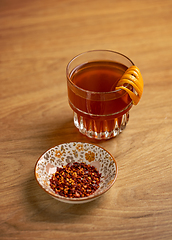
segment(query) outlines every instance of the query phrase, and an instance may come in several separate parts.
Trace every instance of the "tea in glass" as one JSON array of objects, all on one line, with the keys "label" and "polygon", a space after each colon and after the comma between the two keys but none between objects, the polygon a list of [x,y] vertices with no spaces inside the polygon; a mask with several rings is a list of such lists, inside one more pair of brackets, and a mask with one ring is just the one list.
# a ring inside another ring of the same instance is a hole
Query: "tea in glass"
[{"label": "tea in glass", "polygon": [[[111,51],[101,50],[96,50],[80,54],[70,61],[67,67],[67,74],[68,96],[69,103],[74,113],[74,124],[79,130],[83,134],[91,138],[100,139],[108,139],[116,136],[124,130],[129,119],[129,111],[132,107],[133,103],[128,93],[122,89],[114,90],[117,83],[128,68],[134,64],[129,58],[119,53]],[[131,91],[133,86],[128,86]]]}]

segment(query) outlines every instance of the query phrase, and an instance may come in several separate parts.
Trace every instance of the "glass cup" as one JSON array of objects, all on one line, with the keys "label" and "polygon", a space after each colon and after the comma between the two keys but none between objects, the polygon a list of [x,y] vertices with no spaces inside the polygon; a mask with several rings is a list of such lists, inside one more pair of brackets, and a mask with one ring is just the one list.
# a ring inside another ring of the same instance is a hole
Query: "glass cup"
[{"label": "glass cup", "polygon": [[[106,50],[92,50],[94,51],[89,51],[76,56],[69,62],[66,69],[68,93],[68,98],[69,104],[74,113],[74,124],[80,132],[90,138],[99,139],[109,139],[118,135],[124,130],[129,119],[129,111],[132,107],[133,103],[127,92],[121,89],[115,90],[115,85],[122,76],[126,70],[134,64],[129,58],[120,53]],[[132,86],[128,85],[127,87],[132,91],[134,91]]]}]

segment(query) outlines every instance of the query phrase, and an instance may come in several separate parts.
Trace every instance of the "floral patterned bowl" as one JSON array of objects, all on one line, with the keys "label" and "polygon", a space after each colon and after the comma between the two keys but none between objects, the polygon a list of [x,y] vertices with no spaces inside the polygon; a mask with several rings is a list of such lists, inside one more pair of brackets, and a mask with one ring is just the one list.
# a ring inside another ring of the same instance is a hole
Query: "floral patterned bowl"
[{"label": "floral patterned bowl", "polygon": [[[115,182],[117,177],[117,163],[113,157],[108,151],[101,147],[89,143],[75,142],[71,142],[69,143],[65,143],[54,147],[48,150],[40,157],[36,163],[35,168],[35,177],[40,187],[44,189],[47,193],[56,199],[63,202],[75,204],[73,203],[83,203],[91,201],[97,198],[110,189]],[[83,162],[90,165],[94,166],[101,174],[100,182],[99,187],[94,193],[86,197],[74,198],[64,197],[56,193],[51,189],[50,185],[50,181],[52,174],[56,172],[57,167],[63,167],[69,163],[73,163],[76,162],[80,163]]]}]

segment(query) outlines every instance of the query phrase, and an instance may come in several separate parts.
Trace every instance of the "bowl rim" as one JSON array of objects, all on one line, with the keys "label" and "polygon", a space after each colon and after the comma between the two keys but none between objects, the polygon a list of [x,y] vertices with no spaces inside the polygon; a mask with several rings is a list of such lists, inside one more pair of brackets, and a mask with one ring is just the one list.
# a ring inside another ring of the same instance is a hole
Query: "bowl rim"
[{"label": "bowl rim", "polygon": [[[64,142],[57,145],[55,145],[52,147],[43,152],[37,160],[35,164],[34,171],[34,175],[37,182],[40,187],[48,194],[52,197],[60,201],[74,203],[84,202],[87,200],[91,200],[95,199],[105,193],[113,186],[116,181],[118,173],[118,166],[116,161],[113,155],[107,150],[103,147],[96,144],[95,144],[88,142],[76,141],[72,141],[70,142]],[[54,193],[54,194],[47,191],[40,183],[37,178],[36,173],[36,168],[39,161],[44,154],[50,150],[58,146],[65,144],[72,144],[70,143],[74,143],[78,144],[79,143],[92,145],[102,149],[110,155],[112,159],[115,164],[116,170],[115,176],[111,183],[110,182],[109,186],[105,188],[105,189],[94,195],[92,194],[86,197],[76,198],[71,198],[62,196]]]}]

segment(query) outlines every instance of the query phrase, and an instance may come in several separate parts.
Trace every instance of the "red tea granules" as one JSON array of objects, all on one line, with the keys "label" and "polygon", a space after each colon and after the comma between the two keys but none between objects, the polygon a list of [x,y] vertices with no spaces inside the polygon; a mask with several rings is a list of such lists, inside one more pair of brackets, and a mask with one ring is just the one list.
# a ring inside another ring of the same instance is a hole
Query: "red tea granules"
[{"label": "red tea granules", "polygon": [[55,191],[53,192],[57,193],[62,196],[71,198],[75,198],[86,197],[93,193],[98,189],[100,181],[101,174],[98,172],[94,166],[88,165],[84,163],[78,163],[76,162],[72,164],[69,163],[65,166],[62,168],[57,167],[57,171],[55,172],[50,180],[50,187]]}]

